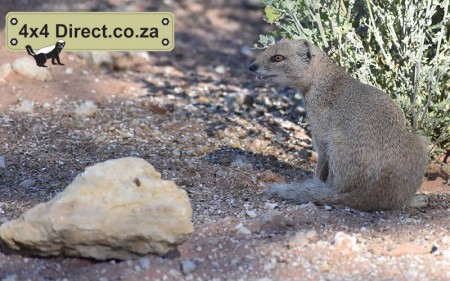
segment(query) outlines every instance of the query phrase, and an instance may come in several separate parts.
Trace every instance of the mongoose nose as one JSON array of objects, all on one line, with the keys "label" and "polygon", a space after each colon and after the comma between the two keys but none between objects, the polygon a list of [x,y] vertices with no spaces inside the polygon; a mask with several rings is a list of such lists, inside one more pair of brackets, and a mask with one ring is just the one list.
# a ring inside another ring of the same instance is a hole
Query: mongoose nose
[{"label": "mongoose nose", "polygon": [[258,69],[258,65],[255,63],[253,63],[249,65],[248,69],[253,72],[254,72]]}]

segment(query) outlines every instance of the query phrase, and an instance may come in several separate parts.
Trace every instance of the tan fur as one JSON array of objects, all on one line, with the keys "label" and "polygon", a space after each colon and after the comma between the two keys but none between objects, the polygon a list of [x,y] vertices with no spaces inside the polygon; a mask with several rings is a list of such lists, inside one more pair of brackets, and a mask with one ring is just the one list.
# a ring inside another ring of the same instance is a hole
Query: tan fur
[{"label": "tan fur", "polygon": [[[420,187],[428,160],[426,139],[408,132],[403,114],[387,94],[376,88],[362,83],[351,77],[341,68],[333,63],[319,48],[304,40],[283,40],[264,51],[249,68],[260,79],[295,87],[300,91],[304,100],[316,150],[318,154],[318,162],[313,179],[294,184],[279,184],[269,187],[268,192],[301,203],[312,201],[321,204],[344,205],[364,211],[402,208],[410,204],[423,206],[427,203],[423,196],[414,199],[414,195]],[[274,61],[274,55],[281,55],[285,58],[278,62]]]}]

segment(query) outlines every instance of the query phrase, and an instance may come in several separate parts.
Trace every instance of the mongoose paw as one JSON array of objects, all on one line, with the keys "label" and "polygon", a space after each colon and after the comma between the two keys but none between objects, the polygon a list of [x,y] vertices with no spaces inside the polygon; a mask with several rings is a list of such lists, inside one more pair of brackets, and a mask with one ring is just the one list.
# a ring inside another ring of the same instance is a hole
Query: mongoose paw
[{"label": "mongoose paw", "polygon": [[427,195],[423,194],[415,194],[411,199],[408,205],[408,207],[417,208],[423,208],[427,207],[429,202],[429,198]]}]

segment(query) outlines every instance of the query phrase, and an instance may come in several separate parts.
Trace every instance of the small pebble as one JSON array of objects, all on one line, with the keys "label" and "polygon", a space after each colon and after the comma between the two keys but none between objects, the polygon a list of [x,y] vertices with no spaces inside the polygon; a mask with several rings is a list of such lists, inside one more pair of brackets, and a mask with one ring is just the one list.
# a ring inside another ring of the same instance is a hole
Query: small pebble
[{"label": "small pebble", "polygon": [[324,209],[328,211],[333,209],[332,208],[332,207],[327,205],[326,206],[325,204]]},{"label": "small pebble", "polygon": [[97,105],[93,102],[88,100],[89,101],[86,101],[80,105],[75,109],[75,113],[77,116],[86,117],[92,117],[96,115],[98,111],[98,109]]},{"label": "small pebble", "polygon": [[247,210],[246,213],[248,216],[252,218],[256,218],[257,216],[256,212],[252,210]]},{"label": "small pebble", "polygon": [[266,209],[275,209],[278,205],[278,203],[276,203],[266,202],[264,206]]},{"label": "small pebble", "polygon": [[70,75],[73,74],[73,68],[69,68],[71,67],[65,69],[65,73],[66,75]]},{"label": "small pebble", "polygon": [[0,80],[7,78],[12,71],[12,67],[10,63],[5,63],[7,64],[0,65]]},{"label": "small pebble", "polygon": [[353,236],[343,232],[340,231],[335,234],[334,239],[332,243],[337,250],[342,252],[343,251],[355,251],[358,249],[356,237]]},{"label": "small pebble", "polygon": [[315,208],[316,206],[313,202],[309,202],[305,204],[301,204],[299,207],[300,209],[304,209]]},{"label": "small pebble", "polygon": [[134,271],[136,272],[140,272],[142,269],[139,265],[135,265],[134,267]]},{"label": "small pebble", "polygon": [[6,165],[5,158],[4,156],[0,156],[0,169],[6,169]]},{"label": "small pebble", "polygon": [[191,273],[196,270],[196,265],[193,261],[189,260],[182,260],[181,263],[181,269],[183,273],[183,274],[187,275]]},{"label": "small pebble", "polygon": [[141,257],[143,258],[139,259],[139,264],[142,269],[147,270],[150,268],[150,262],[149,258],[145,257]]},{"label": "small pebble", "polygon": [[27,179],[23,181],[19,184],[19,187],[24,188],[29,188],[33,186],[34,185],[34,181],[30,179]]},{"label": "small pebble", "polygon": [[241,227],[237,230],[237,234],[247,235],[251,235],[251,231],[246,227],[243,226]]},{"label": "small pebble", "polygon": [[215,68],[215,72],[219,74],[224,74],[226,70],[225,66],[221,65],[220,65]]}]

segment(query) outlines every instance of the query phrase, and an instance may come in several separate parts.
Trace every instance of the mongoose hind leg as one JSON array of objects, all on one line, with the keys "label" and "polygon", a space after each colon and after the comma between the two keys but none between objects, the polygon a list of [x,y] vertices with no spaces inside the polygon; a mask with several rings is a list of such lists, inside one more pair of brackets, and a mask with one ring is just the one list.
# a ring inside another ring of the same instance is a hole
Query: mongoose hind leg
[{"label": "mongoose hind leg", "polygon": [[427,195],[423,194],[415,194],[411,199],[409,202],[407,207],[418,208],[423,208],[427,207],[429,202],[429,198]]}]

